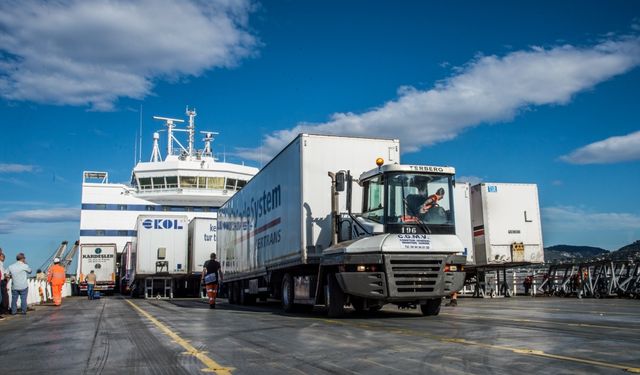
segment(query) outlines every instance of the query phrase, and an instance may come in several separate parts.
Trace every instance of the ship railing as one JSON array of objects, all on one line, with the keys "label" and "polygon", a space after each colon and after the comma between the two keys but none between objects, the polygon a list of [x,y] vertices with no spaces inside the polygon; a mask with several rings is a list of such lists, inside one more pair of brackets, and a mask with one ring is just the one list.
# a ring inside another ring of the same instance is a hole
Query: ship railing
[{"label": "ship railing", "polygon": [[[53,301],[52,300],[52,293],[50,284],[45,281],[32,279],[28,279],[27,305],[38,305]],[[69,282],[65,282],[62,289],[62,298],[71,296],[71,286]],[[9,309],[12,303],[11,286],[12,281],[8,280],[7,287],[9,291]],[[17,303],[18,308],[21,308],[21,301],[19,297]]]}]

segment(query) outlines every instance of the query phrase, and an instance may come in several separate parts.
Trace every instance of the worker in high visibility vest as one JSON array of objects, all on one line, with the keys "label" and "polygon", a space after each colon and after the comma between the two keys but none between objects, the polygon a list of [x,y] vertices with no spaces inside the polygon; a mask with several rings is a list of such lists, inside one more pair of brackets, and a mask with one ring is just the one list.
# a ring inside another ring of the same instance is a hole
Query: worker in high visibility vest
[{"label": "worker in high visibility vest", "polygon": [[66,278],[66,273],[64,267],[60,265],[60,258],[56,257],[54,260],[54,265],[48,270],[47,280],[51,285],[54,304],[57,306],[60,306],[62,302],[62,288]]}]

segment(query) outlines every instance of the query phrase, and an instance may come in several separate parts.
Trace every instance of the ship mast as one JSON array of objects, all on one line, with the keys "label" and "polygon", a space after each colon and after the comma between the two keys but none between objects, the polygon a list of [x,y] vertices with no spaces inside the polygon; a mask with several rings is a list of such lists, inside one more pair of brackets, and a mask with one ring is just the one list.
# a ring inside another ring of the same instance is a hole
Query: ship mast
[{"label": "ship mast", "polygon": [[157,120],[165,121],[165,125],[167,128],[167,156],[172,155],[173,153],[173,142],[174,140],[179,143],[173,135],[173,130],[175,126],[174,122],[183,123],[185,120],[156,116],[152,117]]}]

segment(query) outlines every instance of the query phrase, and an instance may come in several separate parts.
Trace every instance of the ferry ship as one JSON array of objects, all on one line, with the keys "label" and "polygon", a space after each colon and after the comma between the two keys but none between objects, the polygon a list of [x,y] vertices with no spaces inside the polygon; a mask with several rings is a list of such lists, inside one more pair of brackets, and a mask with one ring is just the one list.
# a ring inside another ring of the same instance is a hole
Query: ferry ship
[{"label": "ferry ship", "polygon": [[[81,244],[115,244],[119,265],[123,253],[134,242],[137,235],[136,226],[138,218],[143,215],[174,215],[186,216],[188,221],[194,218],[216,218],[218,208],[230,197],[244,186],[250,178],[258,172],[258,168],[216,160],[211,146],[218,132],[202,131],[196,134],[195,125],[196,110],[187,108],[186,113],[188,120],[186,128],[178,128],[177,124],[185,122],[180,119],[154,116],[154,119],[162,121],[165,128],[153,134],[153,149],[149,162],[138,162],[132,172],[130,183],[110,183],[108,172],[102,171],[83,171],[80,228],[79,240]],[[163,158],[160,149],[160,132],[166,132],[166,152]],[[204,145],[203,149],[196,149],[194,140],[197,134],[202,134]],[[187,138],[186,148],[176,136],[177,133],[186,133]],[[83,281],[78,260],[78,279]]]}]

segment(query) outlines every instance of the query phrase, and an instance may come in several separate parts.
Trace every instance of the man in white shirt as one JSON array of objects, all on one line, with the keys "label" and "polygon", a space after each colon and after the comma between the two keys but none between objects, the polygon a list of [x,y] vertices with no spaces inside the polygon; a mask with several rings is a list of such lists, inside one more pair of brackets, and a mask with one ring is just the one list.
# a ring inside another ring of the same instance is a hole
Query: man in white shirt
[{"label": "man in white shirt", "polygon": [[17,305],[18,297],[20,297],[21,303],[21,309],[23,314],[26,315],[27,311],[28,281],[28,276],[32,271],[26,262],[26,258],[24,253],[19,253],[16,257],[16,262],[9,266],[7,270],[11,276],[12,284],[11,288],[12,292],[12,297],[11,314],[14,315],[17,313]]}]

